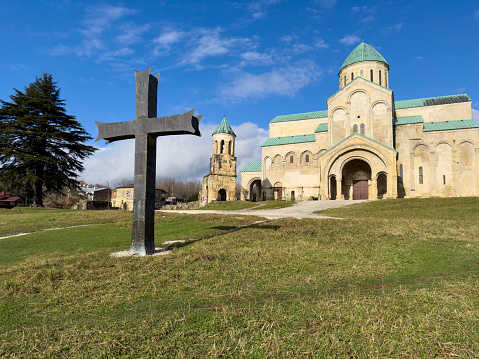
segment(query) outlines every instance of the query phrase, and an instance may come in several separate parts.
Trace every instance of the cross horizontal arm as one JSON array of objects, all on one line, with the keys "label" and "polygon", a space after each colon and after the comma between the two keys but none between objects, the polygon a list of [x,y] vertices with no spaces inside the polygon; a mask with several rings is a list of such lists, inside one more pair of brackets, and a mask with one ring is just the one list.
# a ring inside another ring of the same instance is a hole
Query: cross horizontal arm
[{"label": "cross horizontal arm", "polygon": [[202,114],[197,117],[193,116],[195,110],[193,109],[188,112],[181,114],[156,118],[149,118],[149,126],[148,133],[158,136],[178,135],[185,134],[189,134],[198,136],[202,136],[199,129],[199,122],[202,118]]},{"label": "cross horizontal arm", "polygon": [[95,141],[98,141],[102,139],[106,139],[106,144],[116,141],[126,139],[130,139],[135,137],[135,128],[134,121],[130,121],[107,123],[103,123],[96,121],[95,122],[98,128],[98,135]]}]

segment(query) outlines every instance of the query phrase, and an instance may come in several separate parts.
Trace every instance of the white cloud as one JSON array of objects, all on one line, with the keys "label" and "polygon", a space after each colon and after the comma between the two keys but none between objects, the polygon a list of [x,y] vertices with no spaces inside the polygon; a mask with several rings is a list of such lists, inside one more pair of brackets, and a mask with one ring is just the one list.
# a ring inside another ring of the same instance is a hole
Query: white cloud
[{"label": "white cloud", "polygon": [[136,12],[136,10],[126,8],[126,7],[106,5],[91,7],[87,9],[87,15],[82,24],[82,28],[78,30],[83,39],[79,45],[73,46],[67,46],[60,44],[56,46],[48,52],[50,54],[60,56],[74,53],[75,54],[81,57],[89,57],[98,52],[103,50],[107,47],[103,41],[102,36],[106,29],[110,29],[113,22],[117,21],[121,18]]},{"label": "white cloud", "polygon": [[336,2],[336,0],[314,0],[313,3],[317,6],[323,7],[325,8],[329,8],[333,6]]},{"label": "white cloud", "polygon": [[141,35],[146,32],[151,28],[150,24],[146,24],[142,26],[138,26],[134,24],[130,23],[129,24],[125,24],[120,27],[121,34],[116,37],[116,41],[121,44],[125,45],[129,45],[137,43],[141,40]]},{"label": "white cloud", "polygon": [[[209,160],[212,155],[212,135],[218,124],[205,123],[200,125],[202,137],[188,135],[159,137],[157,141],[157,159],[156,178],[163,178],[171,177],[183,181],[200,179],[209,172]],[[134,140],[124,140],[109,144],[105,147],[101,147],[97,152],[84,162],[85,170],[80,177],[88,183],[103,183],[107,181],[112,185],[126,178],[133,178],[134,170]],[[255,124],[247,122],[240,125],[232,127],[237,136],[235,141],[236,145],[235,155],[238,159],[238,181],[241,169],[249,162],[261,160],[261,145],[268,137],[268,131],[259,127]]]},{"label": "white cloud", "polygon": [[153,41],[155,45],[153,52],[154,55],[159,55],[167,53],[170,51],[172,45],[182,40],[186,36],[185,32],[173,30],[168,30],[164,32]]},{"label": "white cloud", "polygon": [[134,54],[134,50],[130,48],[126,47],[118,50],[107,52],[101,53],[97,60],[99,62],[109,61],[113,61],[120,57]]},{"label": "white cloud", "polygon": [[181,61],[180,65],[196,64],[209,57],[216,57],[227,54],[234,50],[243,48],[246,49],[250,49],[254,47],[251,40],[247,38],[230,38],[221,36],[222,29],[218,28],[214,29],[196,29],[189,34],[188,33],[190,39],[188,43],[192,50],[188,52],[188,56]]},{"label": "white cloud", "polygon": [[472,110],[472,118],[479,126],[479,110],[473,109]]},{"label": "white cloud", "polygon": [[475,19],[478,20],[479,20],[479,10],[475,10]]},{"label": "white cloud", "polygon": [[240,56],[243,60],[240,65],[241,66],[252,65],[271,65],[273,62],[271,55],[252,51],[248,51],[240,55]]},{"label": "white cloud", "polygon": [[423,57],[422,56],[418,56],[414,58],[417,60],[423,60]]},{"label": "white cloud", "polygon": [[361,22],[366,23],[366,22],[370,22],[374,20],[374,16],[372,15],[368,16],[367,17],[362,19]]},{"label": "white cloud", "polygon": [[329,48],[330,46],[329,44],[325,43],[325,41],[324,40],[320,38],[316,38],[315,40],[314,47],[317,48]]},{"label": "white cloud", "polygon": [[358,43],[360,40],[358,36],[354,35],[346,35],[346,36],[339,40],[339,42],[347,46],[349,46]]},{"label": "white cloud", "polygon": [[230,83],[222,87],[220,93],[223,98],[235,102],[246,100],[254,101],[258,99],[276,95],[293,97],[301,89],[319,78],[321,71],[312,61],[303,61],[294,65],[281,68],[274,68],[269,72],[257,74],[252,74],[245,71],[240,72]]},{"label": "white cloud", "polygon": [[387,33],[386,34],[398,32],[401,30],[404,24],[403,23],[399,23],[388,27],[384,29],[383,28],[383,33]]}]

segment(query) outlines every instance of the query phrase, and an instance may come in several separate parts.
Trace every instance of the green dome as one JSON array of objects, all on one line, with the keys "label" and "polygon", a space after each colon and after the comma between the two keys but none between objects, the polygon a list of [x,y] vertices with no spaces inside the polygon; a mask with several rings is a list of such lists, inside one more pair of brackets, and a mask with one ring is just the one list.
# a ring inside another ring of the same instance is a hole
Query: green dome
[{"label": "green dome", "polygon": [[343,64],[339,72],[345,67],[354,63],[365,61],[376,61],[383,62],[389,69],[389,65],[382,55],[379,52],[369,45],[363,42],[354,49],[346,59]]},{"label": "green dome", "polygon": [[213,133],[212,135],[213,135],[221,133],[230,134],[236,136],[234,132],[227,121],[225,117],[224,118],[222,121]]}]

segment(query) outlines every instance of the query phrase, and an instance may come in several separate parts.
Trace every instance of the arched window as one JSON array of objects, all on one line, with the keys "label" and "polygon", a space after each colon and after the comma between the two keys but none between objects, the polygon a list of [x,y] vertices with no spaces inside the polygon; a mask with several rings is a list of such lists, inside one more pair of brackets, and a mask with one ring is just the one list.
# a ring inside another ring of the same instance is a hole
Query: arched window
[{"label": "arched window", "polygon": [[305,157],[305,162],[309,162],[309,156],[308,153]]},{"label": "arched window", "polygon": [[354,78],[354,74],[352,71],[351,76],[351,82]]},{"label": "arched window", "polygon": [[372,83],[373,81],[373,71],[371,68],[370,73],[370,79]]},{"label": "arched window", "polygon": [[360,71],[360,76],[363,77],[363,70]]},{"label": "arched window", "polygon": [[290,157],[290,163],[294,163],[294,158],[292,154]]},{"label": "arched window", "polygon": [[419,169],[419,184],[423,184],[423,167],[420,166]]},{"label": "arched window", "polygon": [[381,72],[379,69],[379,85],[381,85]]},{"label": "arched window", "polygon": [[358,132],[358,128],[357,124],[354,124],[353,128],[353,132],[357,133]]},{"label": "arched window", "polygon": [[385,71],[385,87],[388,87],[388,84],[387,71]]},{"label": "arched window", "polygon": [[365,126],[363,122],[360,126],[360,131],[361,135],[365,135]]},{"label": "arched window", "polygon": [[346,76],[344,76],[344,86],[346,86]]},{"label": "arched window", "polygon": [[223,154],[225,149],[225,145],[224,140],[221,140],[220,147],[220,154]]}]

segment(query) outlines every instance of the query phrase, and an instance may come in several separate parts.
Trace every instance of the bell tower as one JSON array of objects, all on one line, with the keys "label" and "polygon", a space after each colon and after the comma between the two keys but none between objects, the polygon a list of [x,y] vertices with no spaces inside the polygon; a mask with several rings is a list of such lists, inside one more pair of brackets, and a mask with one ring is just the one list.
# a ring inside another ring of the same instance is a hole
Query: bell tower
[{"label": "bell tower", "polygon": [[231,201],[235,200],[236,182],[237,158],[234,156],[235,152],[235,141],[236,135],[227,121],[225,116],[222,121],[213,133],[213,154],[210,160],[210,173],[204,177],[200,199],[202,204],[219,201]]}]

